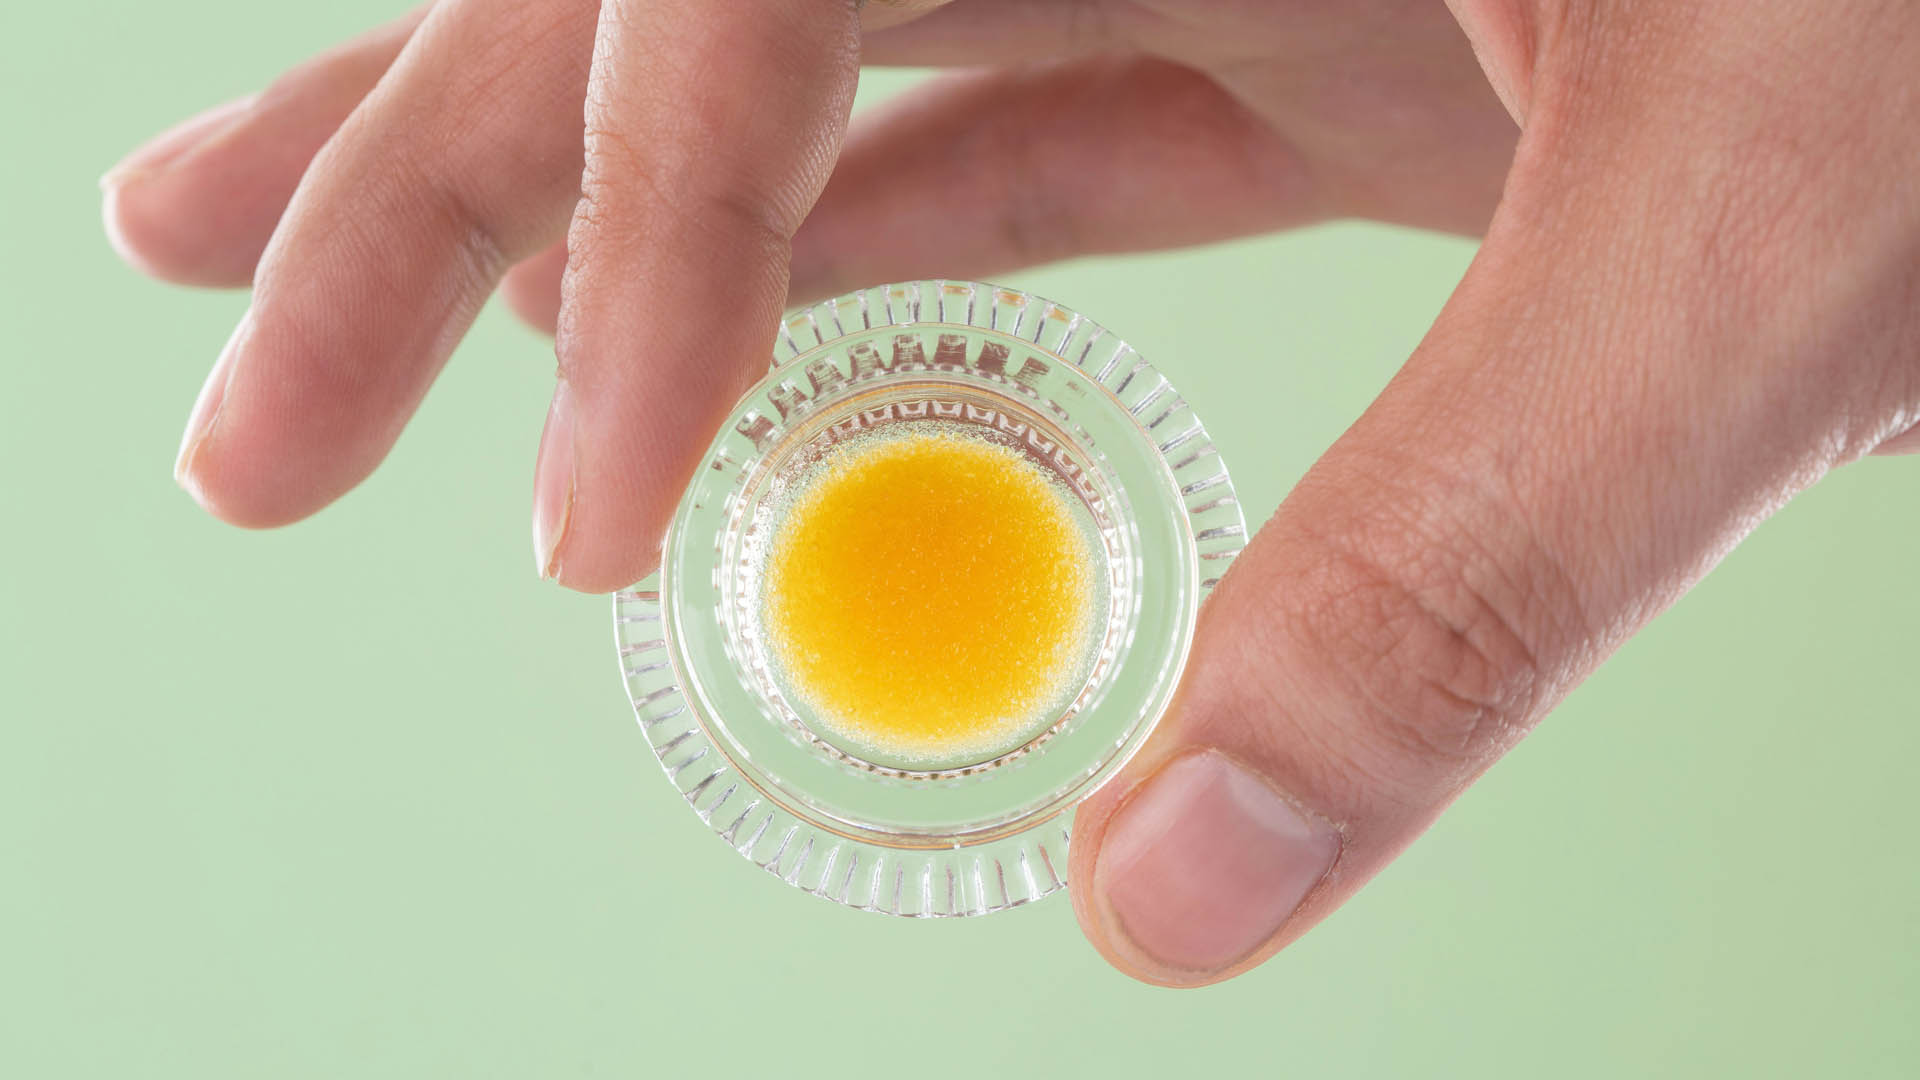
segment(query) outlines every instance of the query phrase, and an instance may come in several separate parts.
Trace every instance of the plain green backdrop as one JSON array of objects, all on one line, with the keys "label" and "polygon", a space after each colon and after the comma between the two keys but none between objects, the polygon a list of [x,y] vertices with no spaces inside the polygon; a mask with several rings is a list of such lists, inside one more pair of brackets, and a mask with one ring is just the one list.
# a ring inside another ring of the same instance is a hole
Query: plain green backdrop
[{"label": "plain green backdrop", "polygon": [[[1791,506],[1604,669],[1354,902],[1274,962],[1237,982],[1198,992],[1157,991],[1112,973],[1082,941],[1064,899],[982,920],[909,923],[846,911],[790,890],[715,842],[661,782],[615,677],[606,604],[535,580],[527,532],[531,464],[553,368],[548,344],[490,307],[390,459],[365,486],[304,525],[259,535],[218,526],[172,486],[168,472],[189,405],[244,298],[170,290],[119,266],[100,234],[95,176],[146,135],[203,106],[256,89],[286,64],[399,9],[393,0],[297,5],[221,0],[0,4],[0,350],[6,503],[0,546],[0,1077],[983,1076],[1914,1076],[1920,1068],[1920,858],[1914,851],[1920,695],[1920,460],[1875,460],[1849,468]],[[1079,263],[1005,278],[1104,319],[1170,372],[1216,432],[1258,521],[1415,345],[1473,253],[1467,241],[1343,224],[1202,251]],[[871,78],[867,102],[911,77]]]}]

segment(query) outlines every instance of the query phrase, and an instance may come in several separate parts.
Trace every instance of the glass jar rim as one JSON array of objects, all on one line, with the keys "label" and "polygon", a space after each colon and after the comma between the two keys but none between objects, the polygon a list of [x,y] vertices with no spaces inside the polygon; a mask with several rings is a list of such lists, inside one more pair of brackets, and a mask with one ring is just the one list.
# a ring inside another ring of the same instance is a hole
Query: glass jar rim
[{"label": "glass jar rim", "polygon": [[[1105,328],[1060,305],[1017,290],[973,282],[929,281],[875,287],[801,309],[783,321],[769,374],[742,398],[710,448],[673,519],[660,573],[615,595],[616,634],[623,675],[641,727],[668,776],[700,818],[736,850],[793,885],[858,908],[919,916],[980,914],[1029,902],[1063,888],[1072,808],[1124,766],[1164,712],[1185,665],[1199,604],[1244,543],[1245,524],[1224,464],[1191,408],[1144,358]],[[1126,497],[1141,584],[1122,655],[1096,704],[1007,768],[960,769],[913,788],[894,776],[843,778],[847,762],[835,762],[753,702],[745,657],[729,642],[717,607],[729,517],[738,520],[742,489],[757,463],[821,409],[843,404],[849,387],[916,379],[951,382],[1049,409],[1080,438],[1070,464],[1103,473]]]}]

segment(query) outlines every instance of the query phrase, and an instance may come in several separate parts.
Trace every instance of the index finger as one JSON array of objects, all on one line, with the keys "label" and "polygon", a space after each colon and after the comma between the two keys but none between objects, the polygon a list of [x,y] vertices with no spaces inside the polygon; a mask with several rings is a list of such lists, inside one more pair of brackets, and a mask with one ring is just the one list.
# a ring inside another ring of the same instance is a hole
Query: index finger
[{"label": "index finger", "polygon": [[686,5],[655,0],[607,0],[601,10],[587,110],[586,166],[580,203],[572,223],[558,339],[559,377],[536,469],[534,538],[539,571],[575,588],[603,592],[629,584],[651,570],[667,520],[698,454],[738,395],[764,370],[786,296],[790,239],[822,188],[840,146],[858,72],[859,15],[856,0],[774,0],[753,4]]}]

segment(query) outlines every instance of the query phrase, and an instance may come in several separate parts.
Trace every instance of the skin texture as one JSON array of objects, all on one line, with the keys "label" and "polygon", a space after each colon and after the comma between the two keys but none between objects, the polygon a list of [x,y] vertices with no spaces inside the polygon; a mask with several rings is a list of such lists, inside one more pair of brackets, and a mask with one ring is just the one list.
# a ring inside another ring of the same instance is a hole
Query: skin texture
[{"label": "skin texture", "polygon": [[[683,5],[646,0],[444,0],[296,69],[259,96],[157,138],[106,179],[108,235],[140,270],[185,284],[254,286],[254,303],[195,406],[176,475],[208,510],[241,526],[278,526],[319,510],[375,468],[484,299],[497,287],[528,321],[557,331],[558,384],[536,471],[536,564],[565,585],[602,592],[643,577],[700,445],[765,358],[782,305],[892,278],[980,275],[1071,255],[1190,244],[1348,215],[1486,235],[1479,256],[1407,365],[1266,524],[1210,601],[1177,706],[1136,762],[1077,815],[1074,901],[1090,940],[1123,971],[1170,986],[1212,983],[1260,963],[1347,899],[1599,663],[1793,494],[1864,453],[1920,450],[1919,9],[1891,0],[1355,0],[984,0]],[[957,68],[846,131],[859,63]],[[894,229],[929,198],[959,207],[926,232]],[[747,315],[717,326],[686,315],[724,304]],[[671,410],[643,387],[675,386]]]}]

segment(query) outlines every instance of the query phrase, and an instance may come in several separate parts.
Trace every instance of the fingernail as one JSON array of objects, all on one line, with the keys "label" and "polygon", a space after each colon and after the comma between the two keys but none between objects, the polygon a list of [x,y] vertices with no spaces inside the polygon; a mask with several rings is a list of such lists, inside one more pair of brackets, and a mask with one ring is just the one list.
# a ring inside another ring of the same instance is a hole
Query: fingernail
[{"label": "fingernail", "polygon": [[556,387],[543,432],[536,467],[533,524],[533,536],[537,571],[542,577],[558,579],[559,571],[559,547],[565,536],[573,505],[573,414],[570,386],[563,378]]},{"label": "fingernail", "polygon": [[145,143],[100,177],[100,188],[110,192],[133,180],[155,175],[177,162],[195,148],[211,141],[216,136],[237,125],[255,102],[255,95],[217,106],[188,119]]},{"label": "fingernail", "polygon": [[193,466],[201,448],[214,428],[230,381],[235,358],[252,326],[250,308],[239,321],[204,383],[195,402],[177,454],[174,470],[175,481],[198,501],[203,501],[193,474]]},{"label": "fingernail", "polygon": [[1174,972],[1214,973],[1233,965],[1268,942],[1330,868],[1339,850],[1339,838],[1330,825],[1303,814],[1269,783],[1221,752],[1202,750],[1179,757],[1142,782],[1110,823],[1095,866],[1095,889],[1104,900],[1110,926],[1148,961]]}]

